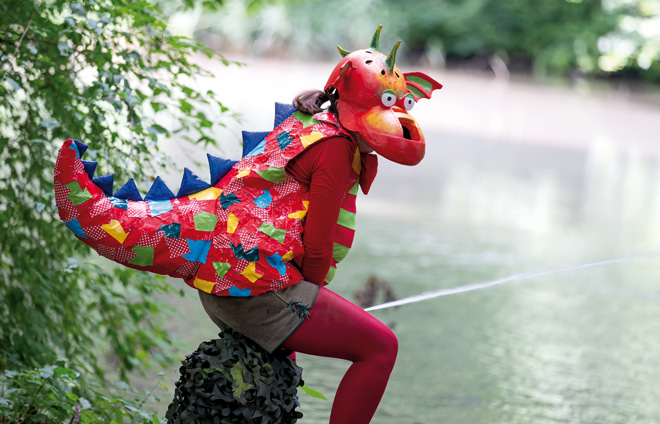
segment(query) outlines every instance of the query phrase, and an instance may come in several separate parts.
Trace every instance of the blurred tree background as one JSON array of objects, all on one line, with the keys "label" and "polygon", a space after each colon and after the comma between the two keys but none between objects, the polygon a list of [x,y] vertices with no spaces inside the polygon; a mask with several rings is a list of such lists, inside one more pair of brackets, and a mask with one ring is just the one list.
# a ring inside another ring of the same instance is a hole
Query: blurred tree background
[{"label": "blurred tree background", "polygon": [[[141,408],[149,395],[126,384],[128,372],[156,366],[174,367],[178,360],[171,357],[172,337],[161,324],[169,312],[157,296],[173,292],[166,280],[106,264],[72,236],[56,218],[52,178],[56,150],[67,137],[75,137],[90,145],[86,159],[101,161],[98,174],[114,172],[117,182],[134,176],[144,193],[149,179],[170,162],[158,149],[158,141],[168,137],[205,145],[217,143],[213,132],[231,116],[213,92],[200,90],[193,83],[195,77],[209,75],[190,58],[203,53],[227,65],[231,64],[215,51],[306,60],[337,60],[336,43],[349,50],[364,48],[378,24],[385,24],[381,46],[391,46],[400,37],[408,47],[400,50],[409,63],[526,73],[537,76],[625,78],[654,83],[660,82],[660,0],[418,0],[412,3],[393,0],[206,0],[4,0],[0,6],[0,297],[0,422],[67,422],[78,406],[87,420],[106,419],[159,422]],[[118,387],[107,383],[116,378],[124,380]]]},{"label": "blurred tree background", "polygon": [[657,82],[660,77],[660,0],[560,0],[546,1],[524,0],[422,0],[407,2],[392,0],[369,0],[357,2],[352,0],[276,1],[254,4],[238,0],[225,0],[223,8],[214,13],[207,13],[200,7],[187,14],[186,25],[194,25],[194,35],[209,45],[223,51],[240,49],[245,53],[260,55],[277,55],[299,58],[336,58],[335,44],[350,49],[364,48],[377,25],[384,24],[383,45],[391,45],[400,37],[407,46],[398,52],[409,60],[436,66],[465,66],[481,69],[492,67],[494,60],[507,66],[510,71],[546,76],[574,77],[583,75],[601,77],[623,77]]}]

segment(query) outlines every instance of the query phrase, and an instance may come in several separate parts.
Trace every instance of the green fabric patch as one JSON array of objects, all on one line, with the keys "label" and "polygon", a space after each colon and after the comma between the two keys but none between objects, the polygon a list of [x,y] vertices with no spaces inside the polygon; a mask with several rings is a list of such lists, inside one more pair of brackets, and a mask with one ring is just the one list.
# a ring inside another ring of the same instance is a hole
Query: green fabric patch
[{"label": "green fabric patch", "polygon": [[214,230],[219,216],[203,211],[194,215],[194,220],[195,230],[200,231],[209,231],[209,232]]},{"label": "green fabric patch", "polygon": [[222,262],[212,262],[213,266],[214,267],[219,278],[224,278],[224,277],[227,272],[231,267],[232,266],[228,263]]},{"label": "green fabric patch", "polygon": [[69,196],[68,194],[68,199],[72,201],[73,204],[77,206],[83,203],[88,200],[92,199],[92,196],[86,188],[83,190],[77,181],[75,181],[64,185],[71,190]]},{"label": "green fabric patch", "polygon": [[286,173],[284,168],[280,168],[272,166],[270,166],[267,170],[263,171],[257,171],[256,173],[264,179],[271,182],[278,184],[284,182],[286,178]]},{"label": "green fabric patch", "polygon": [[136,246],[132,248],[132,249],[136,256],[128,261],[131,264],[139,266],[149,266],[153,265],[154,255],[154,246]]},{"label": "green fabric patch", "polygon": [[346,246],[342,245],[338,243],[334,243],[333,252],[333,259],[337,261],[338,262],[342,260],[346,257],[350,250],[350,248]]},{"label": "green fabric patch", "polygon": [[342,226],[355,231],[355,222],[356,216],[355,212],[351,212],[347,210],[342,208],[339,212],[339,217],[337,223]]},{"label": "green fabric patch", "polygon": [[348,194],[358,195],[359,180],[358,182],[357,180],[353,187],[349,190]]},{"label": "green fabric patch", "polygon": [[329,270],[327,276],[326,274],[325,281],[326,283],[330,283],[333,279],[337,270],[337,268],[333,266],[331,266]]},{"label": "green fabric patch", "polygon": [[319,123],[321,122],[315,119],[314,119],[312,115],[308,115],[303,113],[299,111],[296,111],[293,115],[294,118],[303,123],[303,128]]},{"label": "green fabric patch", "polygon": [[287,231],[283,229],[276,229],[272,223],[262,223],[258,229],[260,231],[268,235],[279,242],[283,244]]}]

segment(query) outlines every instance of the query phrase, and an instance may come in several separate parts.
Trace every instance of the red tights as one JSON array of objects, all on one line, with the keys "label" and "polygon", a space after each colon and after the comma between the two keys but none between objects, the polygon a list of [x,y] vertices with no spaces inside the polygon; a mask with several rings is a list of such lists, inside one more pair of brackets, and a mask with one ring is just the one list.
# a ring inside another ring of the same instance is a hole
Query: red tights
[{"label": "red tights", "polygon": [[395,362],[398,346],[397,339],[388,327],[356,305],[331,291],[321,287],[310,313],[310,317],[284,342],[283,347],[290,350],[312,355],[345,359],[353,362],[343,378],[336,393],[330,417],[330,424],[366,424],[370,422],[382,397]]}]

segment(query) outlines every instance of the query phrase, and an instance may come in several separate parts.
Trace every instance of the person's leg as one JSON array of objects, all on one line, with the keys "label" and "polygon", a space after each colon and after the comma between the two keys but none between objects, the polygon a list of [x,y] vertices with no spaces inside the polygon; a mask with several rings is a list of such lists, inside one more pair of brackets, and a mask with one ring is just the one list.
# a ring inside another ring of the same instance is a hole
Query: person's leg
[{"label": "person's leg", "polygon": [[327,289],[321,288],[311,310],[310,317],[282,344],[285,348],[307,354],[344,359],[353,362],[339,385],[332,408],[330,424],[368,424],[373,416],[385,389],[396,358],[398,346],[396,338],[389,328],[358,306]]}]

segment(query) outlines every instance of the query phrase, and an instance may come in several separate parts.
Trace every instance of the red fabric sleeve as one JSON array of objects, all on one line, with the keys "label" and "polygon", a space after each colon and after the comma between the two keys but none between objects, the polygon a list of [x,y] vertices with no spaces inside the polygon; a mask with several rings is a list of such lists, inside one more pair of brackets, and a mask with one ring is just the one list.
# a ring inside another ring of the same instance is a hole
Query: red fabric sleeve
[{"label": "red fabric sleeve", "polygon": [[334,246],[334,235],[341,205],[349,178],[352,171],[352,161],[356,146],[355,142],[343,137],[334,137],[311,146],[287,165],[287,172],[300,183],[309,186],[309,205],[304,224],[303,243],[306,252],[301,262],[302,273],[305,279],[316,284],[322,285],[331,265]]}]

